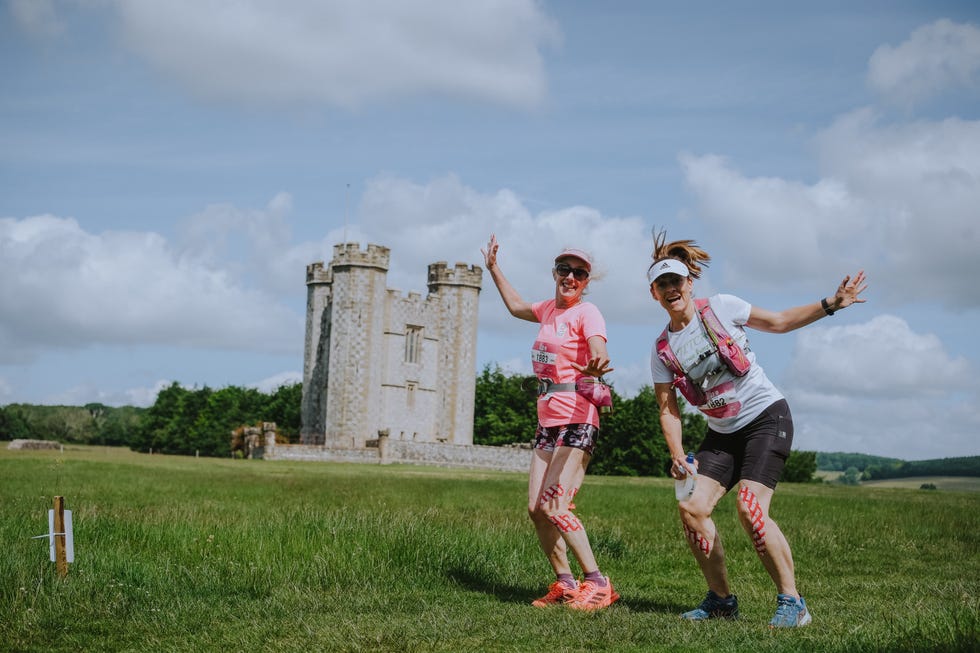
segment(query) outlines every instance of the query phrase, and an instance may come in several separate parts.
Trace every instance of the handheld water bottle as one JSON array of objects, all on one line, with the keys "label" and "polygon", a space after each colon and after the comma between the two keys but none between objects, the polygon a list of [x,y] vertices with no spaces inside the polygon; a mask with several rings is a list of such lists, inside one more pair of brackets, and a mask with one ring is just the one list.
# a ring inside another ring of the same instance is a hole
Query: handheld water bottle
[{"label": "handheld water bottle", "polygon": [[[675,479],[675,496],[677,500],[684,500],[690,497],[693,493],[696,482],[696,473],[692,472],[688,472],[683,479]],[[695,457],[693,452],[687,452],[686,462],[693,467]]]}]

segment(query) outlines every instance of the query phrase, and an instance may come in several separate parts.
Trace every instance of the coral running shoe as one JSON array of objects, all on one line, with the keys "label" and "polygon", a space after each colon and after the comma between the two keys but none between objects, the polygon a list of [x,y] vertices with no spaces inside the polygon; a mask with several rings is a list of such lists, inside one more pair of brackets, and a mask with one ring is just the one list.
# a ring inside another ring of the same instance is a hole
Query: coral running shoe
[{"label": "coral running shoe", "polygon": [[569,609],[590,611],[602,609],[607,607],[620,598],[620,596],[615,590],[608,577],[605,577],[606,585],[601,588],[598,583],[590,580],[583,581],[580,585],[576,596],[568,604]]},{"label": "coral running shoe", "polygon": [[555,581],[549,587],[548,593],[544,596],[531,602],[533,607],[547,607],[552,605],[569,603],[575,598],[578,592],[578,587],[574,588],[569,588],[560,581]]}]

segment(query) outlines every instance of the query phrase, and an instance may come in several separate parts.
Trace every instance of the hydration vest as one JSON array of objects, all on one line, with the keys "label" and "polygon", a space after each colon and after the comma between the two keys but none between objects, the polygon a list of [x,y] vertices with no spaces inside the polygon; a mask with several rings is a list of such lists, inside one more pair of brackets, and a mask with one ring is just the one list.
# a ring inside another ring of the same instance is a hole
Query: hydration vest
[{"label": "hydration vest", "polygon": [[[721,360],[732,374],[738,377],[744,376],[749,370],[751,365],[743,350],[728,333],[712,309],[707,299],[694,299],[698,316],[710,340],[714,345]],[[701,386],[692,379],[683,369],[669,345],[667,328],[665,328],[656,341],[656,352],[658,357],[674,375],[673,385],[677,388],[688,402],[694,406],[702,406],[707,402],[707,398]]]}]

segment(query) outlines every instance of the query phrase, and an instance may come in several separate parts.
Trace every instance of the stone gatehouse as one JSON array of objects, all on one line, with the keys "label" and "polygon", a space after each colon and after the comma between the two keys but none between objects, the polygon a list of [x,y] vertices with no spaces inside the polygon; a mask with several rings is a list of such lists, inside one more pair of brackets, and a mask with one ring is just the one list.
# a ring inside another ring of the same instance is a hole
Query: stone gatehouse
[{"label": "stone gatehouse", "polygon": [[302,408],[302,444],[360,450],[386,433],[391,441],[472,445],[475,387],[478,302],[483,270],[476,265],[437,263],[428,265],[428,294],[424,297],[414,291],[405,295],[386,286],[390,249],[370,243],[364,251],[357,243],[343,243],[334,246],[333,258],[326,266],[319,261],[307,266],[307,309]]},{"label": "stone gatehouse", "polygon": [[495,447],[473,445],[478,303],[483,269],[461,263],[436,262],[428,265],[428,292],[426,296],[386,288],[390,249],[372,243],[362,250],[357,242],[334,245],[333,259],[326,265],[319,261],[306,266],[307,306],[300,445],[276,444],[273,424],[265,424],[266,440],[254,449],[254,457],[281,460],[424,464],[444,467],[527,471],[532,454],[529,446]]}]

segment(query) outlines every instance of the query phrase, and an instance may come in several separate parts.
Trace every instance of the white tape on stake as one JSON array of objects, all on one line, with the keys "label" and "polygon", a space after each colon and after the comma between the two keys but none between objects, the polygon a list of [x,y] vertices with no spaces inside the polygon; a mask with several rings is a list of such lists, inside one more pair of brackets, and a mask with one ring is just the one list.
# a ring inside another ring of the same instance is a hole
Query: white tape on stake
[{"label": "white tape on stake", "polygon": [[54,524],[55,518],[53,509],[49,509],[49,532],[47,536],[49,539],[49,553],[50,561],[56,562],[55,535],[65,535],[65,540],[66,563],[74,563],[73,533],[71,510],[64,510],[64,533],[56,533]]}]

